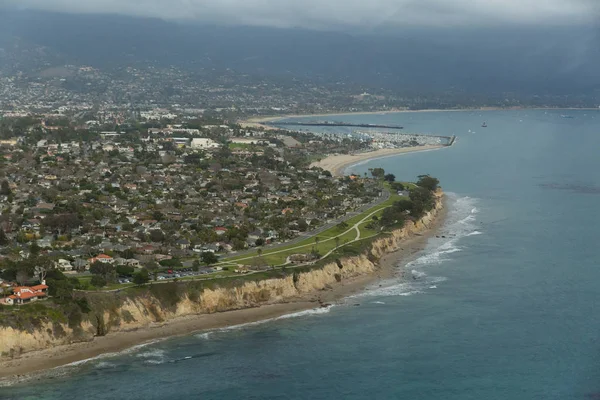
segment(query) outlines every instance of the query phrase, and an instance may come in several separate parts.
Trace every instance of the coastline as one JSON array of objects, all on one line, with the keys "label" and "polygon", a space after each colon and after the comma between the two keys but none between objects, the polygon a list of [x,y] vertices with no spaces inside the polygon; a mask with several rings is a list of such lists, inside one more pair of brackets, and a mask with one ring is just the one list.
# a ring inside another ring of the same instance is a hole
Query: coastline
[{"label": "coastline", "polygon": [[449,146],[443,145],[424,145],[426,146],[421,146],[393,149],[382,149],[363,153],[353,154],[346,154],[330,155],[319,161],[312,163],[311,167],[315,166],[331,172],[333,176],[339,176],[343,175],[345,170],[359,163],[375,159],[404,154],[418,152],[436,150]]},{"label": "coastline", "polygon": [[400,248],[383,256],[379,261],[376,272],[355,277],[337,284],[326,290],[310,293],[285,302],[238,310],[180,317],[163,323],[156,323],[136,330],[112,333],[102,337],[96,337],[93,341],[69,344],[27,353],[16,359],[0,361],[0,387],[21,382],[47,378],[65,372],[64,367],[77,365],[98,357],[109,357],[163,339],[187,335],[197,332],[213,330],[270,320],[286,315],[319,308],[322,303],[338,303],[348,296],[364,290],[368,290],[368,286],[383,279],[389,279],[397,273],[399,265],[403,266],[414,259],[419,252],[424,249],[428,239],[435,235],[444,222],[448,211],[445,205],[445,196],[440,208],[432,222],[423,232],[404,239]]},{"label": "coastline", "polygon": [[240,121],[240,124],[250,127],[262,127],[270,130],[278,128],[263,124],[265,123],[282,119],[294,118],[317,117],[345,116],[360,115],[380,115],[404,113],[444,112],[458,112],[483,111],[504,110],[501,108],[474,108],[472,109],[434,109],[414,110],[398,109],[375,111],[353,112],[335,112],[325,113],[303,114],[287,114],[274,116],[254,117]]},{"label": "coastline", "polygon": [[246,126],[256,128],[261,127],[267,130],[278,129],[262,123],[283,119],[294,118],[317,117],[347,116],[358,115],[384,115],[389,114],[412,113],[443,112],[465,112],[488,111],[516,111],[523,110],[570,111],[599,111],[600,109],[596,108],[577,108],[573,107],[569,108],[537,107],[527,108],[529,107],[510,107],[506,108],[500,107],[481,107],[477,108],[451,109],[424,109],[420,110],[398,109],[374,111],[354,112],[332,112],[308,114],[293,114],[275,115],[259,117],[253,117],[240,121],[239,123]]}]

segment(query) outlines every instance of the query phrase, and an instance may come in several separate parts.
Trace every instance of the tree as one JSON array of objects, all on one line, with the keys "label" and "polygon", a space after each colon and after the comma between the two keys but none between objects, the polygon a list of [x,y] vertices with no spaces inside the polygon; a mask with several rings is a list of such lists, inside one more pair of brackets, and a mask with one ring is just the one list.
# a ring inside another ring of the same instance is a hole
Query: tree
[{"label": "tree", "polygon": [[257,240],[256,238],[255,245],[258,246],[263,246],[265,242],[263,238],[258,238]]},{"label": "tree", "polygon": [[403,191],[405,188],[403,184],[399,182],[392,182],[391,184],[391,188],[396,191]]},{"label": "tree", "polygon": [[37,244],[36,242],[32,242],[29,248],[31,255],[36,256],[40,253],[41,248]]},{"label": "tree", "polygon": [[197,271],[199,270],[200,264],[198,260],[194,260],[192,266],[192,270],[196,272]]},{"label": "tree", "polygon": [[0,230],[0,246],[4,246],[8,244],[10,242],[3,229],[1,227]]},{"label": "tree", "polygon": [[437,190],[439,184],[439,180],[436,178],[432,177],[429,175],[420,175],[418,178],[417,185],[424,188],[432,192]]},{"label": "tree", "polygon": [[131,249],[125,249],[121,254],[122,257],[127,259],[131,259],[134,258],[135,254],[133,250]]},{"label": "tree", "polygon": [[340,240],[339,236],[337,236],[336,235],[335,240],[336,249],[339,248]]},{"label": "tree", "polygon": [[302,232],[305,232],[309,227],[309,226],[305,219],[299,219],[297,222],[298,226],[298,230]]},{"label": "tree", "polygon": [[90,272],[95,275],[98,275],[102,277],[107,281],[113,281],[115,278],[115,270],[114,266],[108,263],[104,263],[97,261],[90,266]]},{"label": "tree", "polygon": [[16,278],[17,282],[21,285],[23,285],[28,282],[31,276],[31,274],[29,270],[25,268],[19,268],[16,273]]},{"label": "tree", "polygon": [[156,281],[158,277],[158,274],[159,264],[155,262],[157,261],[150,261],[145,265],[145,269],[147,269],[152,276],[154,281]]},{"label": "tree", "polygon": [[48,257],[42,257],[38,257],[31,260],[31,262],[34,267],[34,272],[38,277],[40,281],[44,281],[50,272],[55,269],[55,264],[53,260]]},{"label": "tree", "polygon": [[148,283],[150,279],[149,276],[148,270],[144,269],[141,270],[141,271],[135,274],[133,278],[133,282],[137,285],[142,285]]},{"label": "tree", "polygon": [[263,250],[259,248],[257,251],[257,256],[254,263],[257,268],[260,268],[264,263],[264,259],[262,259]]},{"label": "tree", "polygon": [[2,195],[9,196],[12,192],[10,188],[9,184],[7,180],[3,180],[1,184],[0,185],[0,195]]},{"label": "tree", "polygon": [[54,280],[51,282],[49,282],[49,294],[53,296],[62,301],[72,298],[74,286],[69,280],[64,279],[62,280]]},{"label": "tree", "polygon": [[99,275],[93,275],[90,282],[92,285],[98,288],[99,288],[103,287],[107,285],[107,281],[106,280],[103,276]]},{"label": "tree", "polygon": [[394,182],[396,178],[395,175],[390,173],[391,174],[387,174],[384,176],[384,180],[391,183],[392,182]]},{"label": "tree", "polygon": [[201,258],[204,263],[208,266],[209,266],[217,262],[218,262],[218,257],[212,252],[204,252],[201,254]]},{"label": "tree", "polygon": [[411,215],[415,218],[421,218],[425,212],[431,210],[434,204],[433,195],[431,191],[426,188],[418,186],[411,190],[409,196],[412,203]]},{"label": "tree", "polygon": [[399,226],[404,224],[406,217],[403,213],[393,207],[389,207],[384,210],[380,219],[381,226],[386,227]]},{"label": "tree", "polygon": [[116,273],[120,276],[128,276],[128,277],[133,275],[135,271],[135,268],[131,266],[122,265],[118,265],[116,268]]},{"label": "tree", "polygon": [[407,211],[411,211],[413,208],[413,203],[410,199],[402,198],[394,203],[393,207],[396,209],[401,212]]},{"label": "tree", "polygon": [[374,168],[371,172],[372,176],[379,179],[383,178],[385,174],[385,170],[382,168]]},{"label": "tree", "polygon": [[150,231],[149,235],[152,242],[161,242],[165,240],[165,234],[160,230],[156,229]]}]

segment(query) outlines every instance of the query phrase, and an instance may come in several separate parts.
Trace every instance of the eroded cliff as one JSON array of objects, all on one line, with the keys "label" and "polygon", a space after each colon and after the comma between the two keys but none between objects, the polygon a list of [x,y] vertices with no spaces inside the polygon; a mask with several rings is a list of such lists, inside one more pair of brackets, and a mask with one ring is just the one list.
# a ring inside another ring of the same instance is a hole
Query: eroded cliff
[{"label": "eroded cliff", "polygon": [[398,250],[407,237],[424,232],[432,223],[442,206],[441,196],[436,200],[435,208],[417,222],[407,222],[404,227],[372,241],[361,255],[338,259],[321,266],[292,268],[278,272],[275,276],[259,280],[247,279],[225,283],[213,282],[209,284],[202,281],[179,283],[156,284],[131,291],[104,293],[90,293],[84,294],[91,311],[78,318],[44,315],[37,317],[33,320],[11,326],[0,326],[0,353],[3,358],[13,358],[27,352],[69,343],[93,340],[94,336],[115,332],[131,330],[181,317],[254,307],[266,304],[292,301],[300,296],[317,292],[358,276],[373,273],[378,269],[378,260],[386,254]]}]

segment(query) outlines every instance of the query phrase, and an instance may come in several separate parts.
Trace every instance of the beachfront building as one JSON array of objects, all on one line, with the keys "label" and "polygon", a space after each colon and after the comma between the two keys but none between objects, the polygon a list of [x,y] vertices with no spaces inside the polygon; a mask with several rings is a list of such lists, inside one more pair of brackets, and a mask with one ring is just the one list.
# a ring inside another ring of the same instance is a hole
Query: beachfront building
[{"label": "beachfront building", "polygon": [[22,286],[13,288],[13,294],[9,296],[4,299],[5,304],[10,305],[19,305],[24,304],[46,298],[47,294],[48,286],[44,284],[34,286],[30,287]]}]

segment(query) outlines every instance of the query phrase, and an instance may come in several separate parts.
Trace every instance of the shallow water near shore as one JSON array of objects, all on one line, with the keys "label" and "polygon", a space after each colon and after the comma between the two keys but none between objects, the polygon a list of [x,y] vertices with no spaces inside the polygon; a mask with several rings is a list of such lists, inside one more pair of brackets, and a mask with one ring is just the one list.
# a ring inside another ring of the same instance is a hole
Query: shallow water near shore
[{"label": "shallow water near shore", "polygon": [[[298,313],[289,317],[170,339],[54,371],[56,378],[0,388],[1,399],[55,399],[84,397],[88,399],[146,399],[184,397],[204,399],[587,399],[600,392],[600,321],[596,317],[600,291],[600,258],[596,250],[600,231],[600,156],[600,113],[596,111],[519,111],[409,113],[334,117],[338,121],[401,124],[407,132],[457,135],[458,143],[451,148],[374,160],[348,169],[359,174],[378,166],[406,181],[426,172],[439,178],[448,196],[448,218],[438,237],[430,238],[425,249],[393,278],[377,284],[331,308]],[[574,119],[560,118],[568,112]],[[484,120],[489,128],[480,128]]]}]

